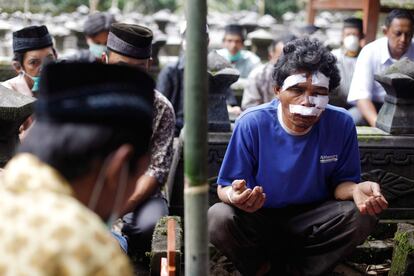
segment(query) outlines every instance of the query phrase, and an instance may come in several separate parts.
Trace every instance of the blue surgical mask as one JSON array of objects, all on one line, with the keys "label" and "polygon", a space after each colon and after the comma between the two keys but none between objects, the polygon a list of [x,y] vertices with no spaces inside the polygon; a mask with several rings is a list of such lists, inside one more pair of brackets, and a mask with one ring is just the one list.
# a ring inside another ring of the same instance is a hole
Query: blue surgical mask
[{"label": "blue surgical mask", "polygon": [[231,55],[229,52],[229,58],[230,62],[237,62],[241,57],[241,51],[237,52],[235,55]]},{"label": "blue surgical mask", "polygon": [[34,83],[33,82],[32,92],[37,92],[39,89],[40,76],[36,76],[34,77],[30,75],[24,71],[22,71],[24,75],[28,76],[31,80],[32,79]]},{"label": "blue surgical mask", "polygon": [[102,53],[106,51],[107,49],[108,48],[104,45],[102,45],[94,43],[90,43],[89,47],[89,51],[93,54],[95,58],[100,59],[102,57]]}]

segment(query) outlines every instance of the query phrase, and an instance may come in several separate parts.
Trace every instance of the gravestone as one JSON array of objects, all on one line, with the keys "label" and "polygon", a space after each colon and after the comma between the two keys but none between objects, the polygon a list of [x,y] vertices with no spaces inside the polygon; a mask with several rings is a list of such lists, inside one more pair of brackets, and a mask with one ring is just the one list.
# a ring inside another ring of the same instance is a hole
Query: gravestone
[{"label": "gravestone", "polygon": [[12,156],[19,142],[19,128],[26,119],[28,117],[33,113],[33,104],[35,99],[17,92],[12,91],[1,85],[0,86],[0,161],[0,168],[2,168]]},{"label": "gravestone", "polygon": [[209,89],[208,100],[208,132],[228,132],[231,130],[230,125],[229,115],[227,111],[226,98],[226,94],[230,88],[230,85],[238,80],[239,76],[238,70],[233,68],[229,62],[215,51],[211,51],[208,56]]},{"label": "gravestone", "polygon": [[160,10],[153,15],[153,18],[155,22],[158,26],[159,30],[160,30],[164,33],[165,33],[167,24],[169,23],[171,16],[171,12],[168,10]]},{"label": "gravestone", "polygon": [[262,61],[267,61],[268,59],[268,48],[271,44],[273,40],[273,37],[271,33],[267,31],[262,29],[259,29],[255,31],[248,34],[248,38],[250,39],[252,44],[251,49],[255,54],[259,56]]},{"label": "gravestone", "polygon": [[414,115],[414,111],[413,107],[414,103],[414,63],[406,58],[404,58],[391,65],[383,75],[375,75],[375,79],[383,86],[387,94],[386,94],[383,105],[379,112],[376,126],[381,129],[392,134],[414,134],[414,120],[412,119]]}]

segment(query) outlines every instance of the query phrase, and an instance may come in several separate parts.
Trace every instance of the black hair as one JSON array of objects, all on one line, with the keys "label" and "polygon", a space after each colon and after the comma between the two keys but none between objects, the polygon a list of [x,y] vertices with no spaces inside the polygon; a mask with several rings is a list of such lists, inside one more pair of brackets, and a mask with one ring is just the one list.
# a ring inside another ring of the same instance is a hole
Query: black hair
[{"label": "black hair", "polygon": [[96,161],[103,162],[107,156],[124,144],[129,144],[133,146],[134,152],[130,162],[130,170],[136,169],[135,162],[142,156],[147,153],[150,136],[152,131],[143,127],[139,131],[134,127],[112,127],[94,124],[57,123],[49,122],[37,122],[32,127],[29,134],[25,139],[19,148],[17,152],[24,152],[33,154],[43,162],[53,167],[63,175],[69,182],[83,176],[91,170]]},{"label": "black hair", "polygon": [[343,29],[348,28],[354,28],[358,29],[361,37],[363,37],[363,22],[360,18],[352,17],[348,17],[350,18],[346,18],[343,22]]},{"label": "black hair", "polygon": [[334,55],[316,39],[310,39],[306,37],[294,40],[286,44],[283,49],[283,52],[274,67],[273,76],[273,80],[277,86],[281,87],[286,78],[298,71],[303,70],[309,72],[319,71],[330,78],[329,89],[331,91],[339,85],[340,81],[340,76],[339,71],[336,65],[336,59]]},{"label": "black hair", "polygon": [[282,42],[284,46],[285,45],[289,42],[294,40],[298,37],[292,34],[286,34],[282,36],[273,40],[272,41],[268,48],[269,53],[270,52],[273,52],[278,43]]},{"label": "black hair", "polygon": [[394,9],[388,14],[385,20],[385,25],[387,28],[390,27],[391,24],[394,19],[406,19],[410,20],[412,25],[414,25],[414,18],[412,14],[408,11],[403,9]]}]

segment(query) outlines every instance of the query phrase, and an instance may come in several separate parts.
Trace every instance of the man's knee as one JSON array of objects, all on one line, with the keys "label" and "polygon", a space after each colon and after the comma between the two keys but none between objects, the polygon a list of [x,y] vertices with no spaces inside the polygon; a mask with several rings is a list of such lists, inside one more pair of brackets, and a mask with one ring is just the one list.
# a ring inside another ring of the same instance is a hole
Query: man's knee
[{"label": "man's knee", "polygon": [[234,221],[234,209],[230,205],[223,203],[217,203],[208,209],[208,228],[210,239],[213,244],[220,243],[223,238],[225,237],[226,233],[230,229]]},{"label": "man's knee", "polygon": [[353,236],[357,244],[363,243],[368,236],[374,229],[376,225],[378,220],[376,216],[367,215],[362,214],[356,206],[354,202],[350,201],[341,202],[343,214],[344,217],[347,221],[346,225],[347,225],[349,229],[353,232]]}]

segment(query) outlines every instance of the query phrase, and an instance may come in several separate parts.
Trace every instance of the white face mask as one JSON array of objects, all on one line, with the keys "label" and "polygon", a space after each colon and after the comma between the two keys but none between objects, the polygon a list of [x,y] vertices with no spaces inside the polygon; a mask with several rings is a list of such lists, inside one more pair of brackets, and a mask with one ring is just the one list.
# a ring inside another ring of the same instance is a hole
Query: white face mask
[{"label": "white face mask", "polygon": [[349,35],[344,38],[343,43],[344,48],[348,51],[355,52],[359,51],[360,47],[360,42],[358,37],[354,35]]},{"label": "white face mask", "polygon": [[[117,186],[117,190],[115,195],[115,199],[111,214],[110,214],[109,218],[106,222],[107,227],[111,230],[112,225],[119,216],[119,210],[121,206],[125,193],[127,187],[128,177],[128,165],[124,165],[121,170],[120,178]],[[109,164],[109,160],[114,156],[110,154],[104,161],[100,171],[91,196],[88,204],[88,208],[95,212],[99,198],[100,198],[105,181],[105,173],[107,169]]]}]

